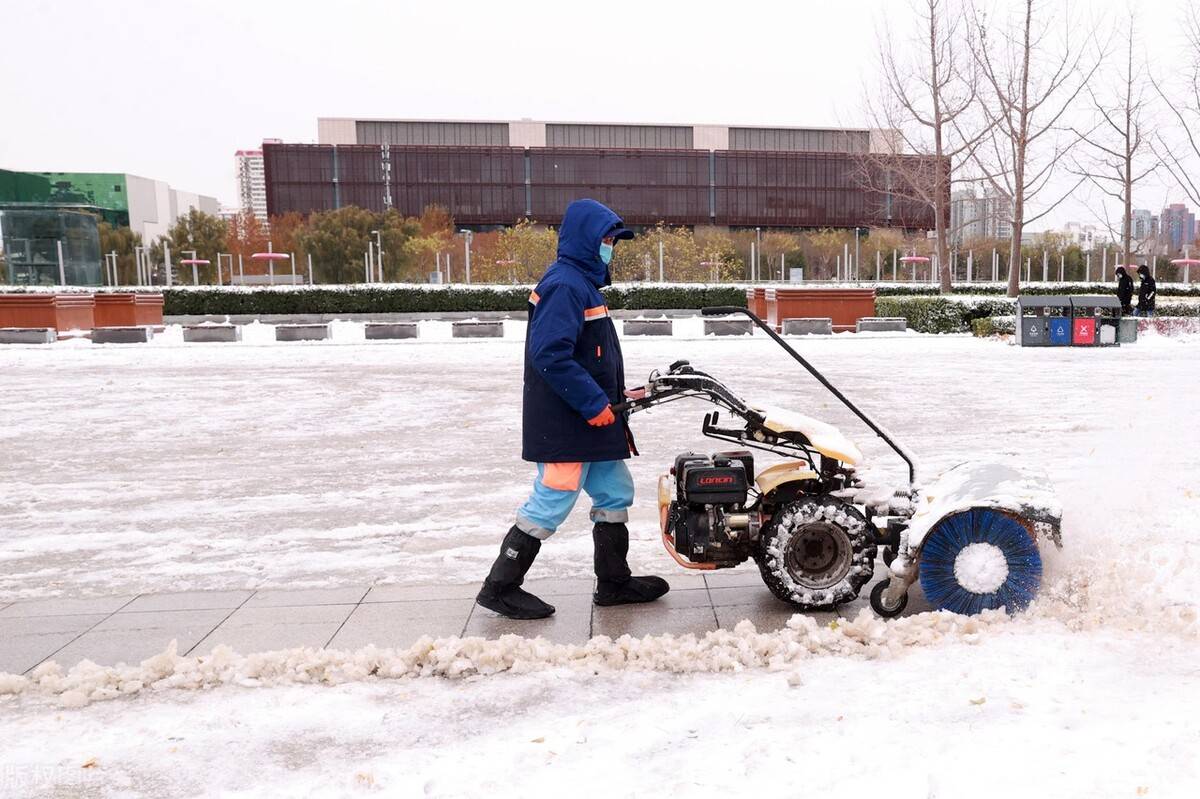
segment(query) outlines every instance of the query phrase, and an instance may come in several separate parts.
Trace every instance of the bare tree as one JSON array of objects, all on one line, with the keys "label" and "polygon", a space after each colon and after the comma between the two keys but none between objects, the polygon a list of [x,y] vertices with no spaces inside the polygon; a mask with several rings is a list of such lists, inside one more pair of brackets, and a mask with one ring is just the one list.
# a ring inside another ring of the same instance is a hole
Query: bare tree
[{"label": "bare tree", "polygon": [[1146,72],[1143,60],[1135,55],[1137,44],[1135,14],[1130,10],[1126,27],[1122,31],[1123,58],[1116,69],[1101,71],[1097,82],[1103,87],[1115,87],[1115,91],[1098,91],[1090,84],[1087,90],[1096,119],[1089,130],[1071,129],[1085,145],[1089,155],[1085,162],[1075,158],[1073,173],[1083,178],[1105,195],[1121,204],[1122,214],[1119,226],[1114,224],[1105,205],[1102,214],[1110,235],[1121,240],[1122,264],[1130,264],[1134,249],[1132,228],[1133,192],[1139,183],[1157,171],[1160,162],[1151,147],[1145,95]]},{"label": "bare tree", "polygon": [[[935,222],[935,238],[941,290],[947,293],[951,287],[949,207],[953,177],[971,158],[987,133],[986,125],[965,136],[972,126],[967,119],[975,104],[978,87],[978,71],[966,43],[963,8],[959,0],[914,0],[912,12],[920,21],[920,30],[907,47],[897,54],[894,32],[889,29],[878,32],[883,80],[882,95],[868,106],[875,126],[895,133],[885,141],[882,151],[868,156],[865,162],[867,183],[877,189],[901,194],[932,209]],[[903,152],[924,155],[925,159],[898,158]],[[881,180],[888,184],[885,188],[877,185]]]},{"label": "bare tree", "polygon": [[1159,81],[1154,80],[1155,88],[1182,132],[1178,140],[1170,140],[1160,133],[1154,140],[1154,150],[1172,177],[1192,203],[1200,205],[1200,158],[1200,10],[1194,4],[1187,7],[1183,25],[1184,36],[1193,60],[1185,69],[1176,85],[1183,85],[1183,89],[1168,93]]},{"label": "bare tree", "polygon": [[[1039,202],[1043,210],[1033,215],[1029,209],[1051,184],[1064,157],[1079,139],[1062,135],[1064,119],[1097,70],[1104,57],[1090,30],[1082,38],[1094,40],[1081,47],[1078,34],[1080,29],[1062,2],[1054,1],[1048,10],[1037,0],[1020,0],[1021,15],[996,26],[976,7],[972,12],[972,50],[983,80],[981,109],[992,124],[988,145],[976,151],[978,165],[992,188],[1010,198],[1011,234],[1008,283],[1009,297],[1019,294],[1022,229],[1053,210],[1077,189],[1083,178],[1048,202]],[[1042,19],[1043,10],[1061,29],[1061,39],[1052,39],[1053,26]]]}]

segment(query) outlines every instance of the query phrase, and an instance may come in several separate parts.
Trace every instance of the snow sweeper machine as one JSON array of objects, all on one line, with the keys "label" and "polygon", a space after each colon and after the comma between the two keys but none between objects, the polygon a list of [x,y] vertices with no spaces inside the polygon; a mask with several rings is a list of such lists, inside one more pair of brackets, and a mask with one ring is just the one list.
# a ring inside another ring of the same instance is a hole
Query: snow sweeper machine
[{"label": "snow sweeper machine", "polygon": [[[732,568],[753,557],[769,590],[780,599],[805,610],[827,609],[853,600],[871,579],[880,553],[889,575],[870,592],[871,607],[883,617],[897,616],[906,606],[910,586],[919,579],[926,598],[935,608],[968,614],[1003,607],[1012,612],[1025,607],[1037,593],[1042,576],[1041,544],[1060,546],[1061,508],[1044,474],[1023,464],[964,462],[930,482],[918,485],[914,458],[761,319],[743,307],[709,307],[701,312],[706,316],[741,314],[749,317],[882,440],[907,465],[908,485],[878,489],[865,484],[855,470],[863,462],[860,449],[833,426],[799,413],[748,404],[716,378],[682,360],[650,375],[643,396],[614,407],[628,414],[687,398],[701,398],[718,407],[704,415],[702,434],[737,447],[711,454],[681,453],[657,487],[663,544],[674,559],[685,568],[705,570]],[[785,458],[782,462],[756,471],[754,449]],[[720,408],[737,420],[724,421]]]}]

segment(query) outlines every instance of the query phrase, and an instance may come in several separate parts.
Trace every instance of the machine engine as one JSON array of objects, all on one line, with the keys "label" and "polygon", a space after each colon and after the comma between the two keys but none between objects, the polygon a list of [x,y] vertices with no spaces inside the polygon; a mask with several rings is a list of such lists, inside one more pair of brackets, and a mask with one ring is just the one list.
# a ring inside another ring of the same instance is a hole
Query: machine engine
[{"label": "machine engine", "polygon": [[748,450],[715,453],[710,457],[695,453],[686,453],[678,456],[669,476],[664,476],[660,485],[660,501],[665,503],[664,533],[672,539],[676,553],[694,563],[710,563],[720,567],[737,565],[749,557],[760,533],[761,519],[758,511],[747,510],[750,488],[754,475],[753,456]]}]

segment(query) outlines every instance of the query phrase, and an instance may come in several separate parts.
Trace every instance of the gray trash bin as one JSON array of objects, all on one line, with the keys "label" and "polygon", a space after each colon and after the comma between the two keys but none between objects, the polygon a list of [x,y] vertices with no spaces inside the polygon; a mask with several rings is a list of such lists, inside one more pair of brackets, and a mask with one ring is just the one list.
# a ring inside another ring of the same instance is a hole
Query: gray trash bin
[{"label": "gray trash bin", "polygon": [[1017,298],[1015,323],[1017,343],[1021,346],[1036,346],[1069,345],[1071,340],[1071,326],[1072,304],[1070,297],[1063,295],[1022,295]]},{"label": "gray trash bin", "polygon": [[1107,296],[1076,296],[1072,298],[1073,318],[1073,334],[1072,345],[1077,346],[1119,346],[1118,329],[1121,317],[1121,305],[1115,297]]}]

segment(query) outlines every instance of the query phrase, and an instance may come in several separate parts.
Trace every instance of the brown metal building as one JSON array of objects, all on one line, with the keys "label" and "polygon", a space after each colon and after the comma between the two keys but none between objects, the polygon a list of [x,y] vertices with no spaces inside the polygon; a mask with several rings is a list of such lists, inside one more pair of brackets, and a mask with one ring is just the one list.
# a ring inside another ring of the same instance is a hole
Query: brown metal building
[{"label": "brown metal building", "polygon": [[632,225],[670,224],[781,228],[864,227],[932,228],[933,212],[927,205],[906,199],[901,177],[929,161],[916,156],[893,156],[901,168],[890,170],[880,152],[887,132],[864,130],[559,123],[320,119],[320,144],[263,143],[268,212],[273,215],[294,211],[305,213],[355,205],[377,211],[392,207],[413,217],[432,204],[445,206],[458,224],[470,226],[510,225],[523,218],[556,225],[569,201],[588,196],[610,205]]}]

